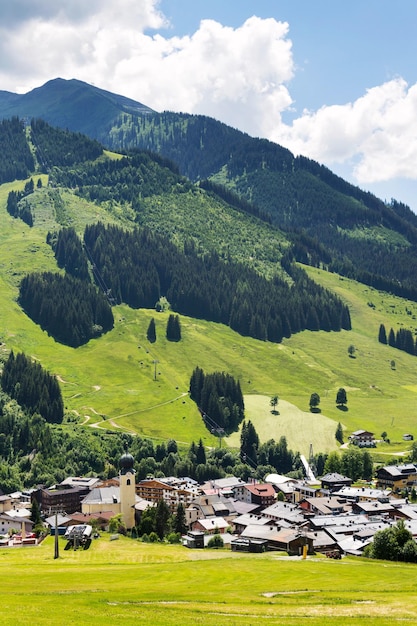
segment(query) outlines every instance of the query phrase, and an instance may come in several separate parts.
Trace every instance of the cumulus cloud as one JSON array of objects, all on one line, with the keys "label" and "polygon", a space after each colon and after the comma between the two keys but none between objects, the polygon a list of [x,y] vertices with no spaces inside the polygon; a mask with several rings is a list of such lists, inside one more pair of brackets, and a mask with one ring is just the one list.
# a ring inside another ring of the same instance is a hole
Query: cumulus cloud
[{"label": "cumulus cloud", "polygon": [[404,79],[398,78],[370,89],[361,97],[354,102],[336,106],[325,106],[314,112],[306,111],[289,126],[279,125],[271,135],[272,139],[285,145],[295,153],[306,155],[329,165],[354,161],[353,176],[360,183],[372,183],[398,177],[416,179],[417,147],[417,85],[408,86]]},{"label": "cumulus cloud", "polygon": [[305,111],[289,125],[284,123],[282,115],[292,107],[291,82],[295,71],[289,25],[273,18],[263,19],[253,16],[236,28],[227,27],[214,20],[204,19],[192,35],[182,37],[170,36],[169,24],[159,9],[159,0],[72,0],[68,2],[53,0],[15,0],[0,3],[0,89],[23,93],[55,77],[76,78],[137,100],[157,110],[170,110],[209,115],[254,136],[265,137],[284,145],[297,154],[303,154],[329,166],[350,164],[353,181],[364,184],[395,178],[417,178],[417,85],[409,86],[400,78],[372,88],[356,101],[342,105],[326,105],[316,111]]},{"label": "cumulus cloud", "polygon": [[54,0],[15,0],[13,7],[0,7],[0,83],[3,89],[20,92],[29,90],[54,77],[77,78],[136,99],[157,110],[169,109],[209,115],[255,135],[267,136],[280,119],[281,113],[292,104],[287,85],[293,75],[293,59],[287,24],[273,19],[250,18],[239,28],[226,27],[213,20],[203,20],[193,36],[165,37],[160,34],[149,35],[150,29],[160,29],[169,25],[158,9],[158,0],[91,0],[74,0],[69,3],[58,3]]}]

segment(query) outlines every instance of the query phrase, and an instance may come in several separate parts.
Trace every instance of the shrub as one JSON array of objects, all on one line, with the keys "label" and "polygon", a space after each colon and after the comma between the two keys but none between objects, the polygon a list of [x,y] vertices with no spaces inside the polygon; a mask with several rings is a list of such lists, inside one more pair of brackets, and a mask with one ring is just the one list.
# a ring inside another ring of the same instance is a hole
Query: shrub
[{"label": "shrub", "polygon": [[212,548],[216,549],[224,547],[224,542],[220,534],[215,534],[209,541],[207,545],[208,548]]}]

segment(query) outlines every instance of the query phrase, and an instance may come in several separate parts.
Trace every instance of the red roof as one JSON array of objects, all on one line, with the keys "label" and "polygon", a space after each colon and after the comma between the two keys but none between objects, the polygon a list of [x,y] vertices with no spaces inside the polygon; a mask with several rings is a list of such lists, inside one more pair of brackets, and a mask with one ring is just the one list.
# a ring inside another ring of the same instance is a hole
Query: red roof
[{"label": "red roof", "polygon": [[275,491],[274,487],[270,484],[264,484],[259,483],[257,484],[249,484],[245,486],[252,494],[263,497],[275,497]]}]

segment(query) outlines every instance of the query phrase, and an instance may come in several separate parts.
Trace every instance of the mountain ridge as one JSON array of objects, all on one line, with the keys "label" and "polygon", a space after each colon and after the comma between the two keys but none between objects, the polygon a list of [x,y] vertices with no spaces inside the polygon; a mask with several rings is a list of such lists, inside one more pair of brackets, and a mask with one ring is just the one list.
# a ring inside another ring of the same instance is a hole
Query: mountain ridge
[{"label": "mountain ridge", "polygon": [[8,94],[0,99],[0,117],[10,114],[23,116],[38,115],[52,125],[81,132],[99,141],[110,150],[128,151],[133,149],[148,150],[176,163],[180,172],[194,182],[209,180],[216,193],[226,199],[231,192],[244,203],[254,206],[254,213],[286,232],[295,243],[293,253],[295,259],[307,264],[321,266],[370,285],[413,299],[417,299],[417,217],[408,206],[393,199],[389,204],[342,179],[326,167],[304,156],[296,157],[288,150],[265,139],[254,138],[207,116],[170,113],[157,113],[144,105],[76,80],[55,79],[17,99]]}]

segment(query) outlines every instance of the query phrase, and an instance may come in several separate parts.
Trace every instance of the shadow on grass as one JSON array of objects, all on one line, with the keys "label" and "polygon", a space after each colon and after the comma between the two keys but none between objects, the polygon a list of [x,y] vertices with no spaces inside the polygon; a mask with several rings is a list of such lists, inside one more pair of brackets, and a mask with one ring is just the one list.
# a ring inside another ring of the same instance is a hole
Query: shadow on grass
[{"label": "shadow on grass", "polygon": [[341,411],[346,412],[348,411],[348,407],[345,405],[336,405],[336,408]]}]

